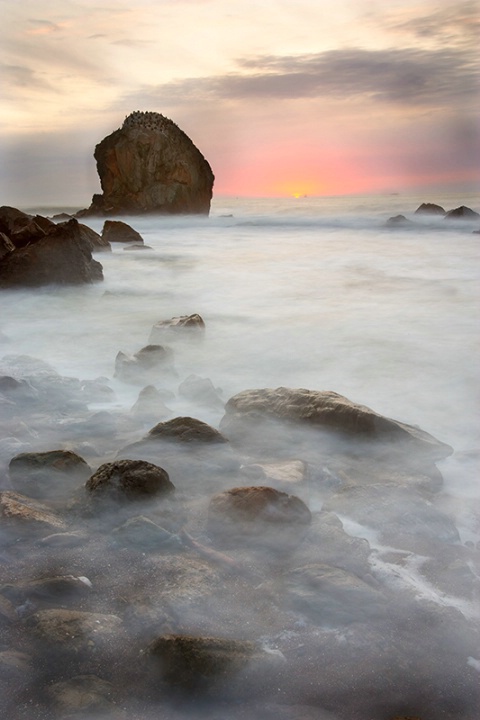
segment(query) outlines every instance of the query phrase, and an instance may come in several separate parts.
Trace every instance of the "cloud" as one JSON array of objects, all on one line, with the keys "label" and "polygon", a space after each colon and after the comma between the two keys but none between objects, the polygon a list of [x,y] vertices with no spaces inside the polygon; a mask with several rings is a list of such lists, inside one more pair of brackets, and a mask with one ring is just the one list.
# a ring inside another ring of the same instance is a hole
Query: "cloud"
[{"label": "cloud", "polygon": [[58,32],[65,29],[68,25],[65,23],[55,23],[47,20],[41,19],[31,19],[27,22],[35,27],[26,30],[27,34],[32,35],[42,35],[49,34],[53,32]]},{"label": "cloud", "polygon": [[393,22],[390,28],[403,32],[407,31],[422,40],[427,39],[437,42],[447,43],[458,46],[477,47],[480,30],[480,20],[479,3],[475,0],[467,0],[463,2],[450,3],[429,13],[419,15],[406,21]]},{"label": "cloud", "polygon": [[374,101],[426,108],[446,107],[461,102],[473,105],[480,86],[480,70],[473,62],[471,53],[457,49],[441,49],[429,50],[413,48],[374,50],[352,48],[333,50],[321,53],[292,56],[260,56],[237,61],[241,72],[204,78],[188,78],[157,86],[144,86],[126,98],[132,101],[146,97],[174,104],[189,103],[196,99],[235,100],[323,98],[348,99],[364,96]]},{"label": "cloud", "polygon": [[6,89],[12,87],[15,91],[21,88],[25,88],[37,90],[55,90],[50,84],[41,78],[30,68],[24,65],[3,64],[3,62],[0,66],[0,75],[2,78],[2,83],[4,90],[4,94],[7,94]]}]

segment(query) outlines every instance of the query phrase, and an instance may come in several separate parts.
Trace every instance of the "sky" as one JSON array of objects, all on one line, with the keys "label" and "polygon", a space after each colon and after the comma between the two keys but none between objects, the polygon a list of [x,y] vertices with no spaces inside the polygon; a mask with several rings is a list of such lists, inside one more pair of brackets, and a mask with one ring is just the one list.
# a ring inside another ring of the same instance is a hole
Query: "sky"
[{"label": "sky", "polygon": [[214,195],[247,196],[338,195],[392,192],[475,191],[480,189],[479,54],[480,0],[187,0],[21,0],[0,0],[0,203],[24,207],[34,204],[86,206],[100,188],[93,155],[95,144],[119,127],[132,110],[154,110],[174,120],[191,138],[210,163],[215,175]]}]

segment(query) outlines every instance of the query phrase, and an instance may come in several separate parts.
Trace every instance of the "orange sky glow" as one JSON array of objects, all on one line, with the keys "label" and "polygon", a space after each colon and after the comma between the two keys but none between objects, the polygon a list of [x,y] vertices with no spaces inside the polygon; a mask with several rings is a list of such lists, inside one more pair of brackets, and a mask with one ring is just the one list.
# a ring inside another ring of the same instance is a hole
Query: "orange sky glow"
[{"label": "orange sky glow", "polygon": [[43,2],[2,0],[2,24],[0,28],[2,107],[0,126],[0,190],[3,204],[23,205],[37,202],[86,205],[99,186],[93,155],[95,144],[118,127],[132,110],[153,110],[172,118],[191,138],[211,164],[216,178],[213,194],[240,196],[308,196],[398,192],[433,187],[471,191],[480,189],[479,63],[478,59],[479,3],[471,0],[394,0],[386,4],[360,0],[312,0],[257,2],[253,0],[139,0],[134,3],[123,0],[47,0]]}]

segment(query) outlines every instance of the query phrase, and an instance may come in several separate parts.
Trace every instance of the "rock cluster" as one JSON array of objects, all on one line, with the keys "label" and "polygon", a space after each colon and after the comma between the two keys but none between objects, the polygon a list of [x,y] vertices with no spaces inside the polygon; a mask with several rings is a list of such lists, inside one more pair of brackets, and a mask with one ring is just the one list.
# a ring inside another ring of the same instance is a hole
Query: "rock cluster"
[{"label": "rock cluster", "polygon": [[5,206],[0,209],[0,288],[21,287],[35,287],[50,284],[71,285],[96,282],[103,280],[103,272],[101,264],[92,258],[92,251],[111,250],[109,242],[103,240],[95,231],[74,219],[56,224],[47,218],[38,215],[34,217],[14,208]]},{"label": "rock cluster", "polygon": [[[139,352],[112,365],[118,383],[146,383],[131,411],[118,409],[108,377],[87,382],[61,376],[48,364],[30,357],[9,355],[0,361],[0,714],[12,720],[151,720],[152,716],[177,720],[271,718],[282,720],[347,720],[442,717],[446,720],[474,720],[480,700],[477,665],[480,630],[474,605],[480,592],[478,547],[461,543],[455,516],[442,510],[442,477],[436,463],[453,450],[419,428],[386,417],[332,391],[282,387],[244,390],[229,399],[222,410],[220,394],[210,379],[173,373],[173,361],[192,348],[181,339],[194,328],[200,341],[206,325],[199,315],[191,324],[173,318],[156,323],[171,344]],[[159,353],[170,361],[143,365],[142,357]],[[109,410],[91,411],[88,404],[101,398]],[[218,424],[199,419],[205,413],[223,417]],[[468,507],[474,531],[480,512]],[[189,403],[193,415],[176,411]]]},{"label": "rock cluster", "polygon": [[214,176],[209,164],[187,135],[171,120],[158,113],[134,111],[126,118],[121,128],[104,138],[95,148],[95,157],[103,194],[94,195],[90,208],[80,214],[103,215],[158,213],[209,214]]}]

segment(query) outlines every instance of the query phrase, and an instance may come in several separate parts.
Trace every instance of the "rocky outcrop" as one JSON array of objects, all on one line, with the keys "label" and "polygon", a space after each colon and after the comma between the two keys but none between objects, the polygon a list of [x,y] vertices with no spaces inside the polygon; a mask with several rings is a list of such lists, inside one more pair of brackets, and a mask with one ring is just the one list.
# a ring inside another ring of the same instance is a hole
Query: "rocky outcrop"
[{"label": "rocky outcrop", "polygon": [[477,220],[480,218],[480,214],[470,208],[466,206],[460,206],[460,207],[453,209],[446,213],[445,219],[456,219],[473,220]]},{"label": "rocky outcrop", "polygon": [[56,227],[47,236],[41,231],[42,237],[30,236],[30,242],[6,254],[0,261],[0,287],[6,288],[15,287],[36,287],[49,284],[74,285],[99,281],[103,280],[103,272],[101,264],[92,259],[91,242],[86,236],[77,220],[73,219]]},{"label": "rocky outcrop", "polygon": [[443,207],[433,203],[423,203],[416,209],[415,214],[441,215],[445,215],[446,211]]},{"label": "rocky outcrop", "polygon": [[209,214],[214,176],[209,164],[187,135],[171,120],[156,112],[142,112],[136,111],[127,116],[122,127],[105,138],[96,146],[94,154],[103,194],[94,195],[91,206],[85,213],[95,215],[139,214],[150,213],[168,213]]},{"label": "rocky outcrop", "polygon": [[120,221],[106,220],[102,230],[102,237],[105,242],[112,243],[110,242],[143,244],[144,242],[142,236],[133,228],[127,223]]},{"label": "rocky outcrop", "polygon": [[196,313],[193,314],[175,317],[167,320],[159,320],[152,328],[149,339],[150,343],[164,342],[166,341],[171,342],[175,340],[199,340],[203,339],[205,332],[205,323],[202,317]]}]

